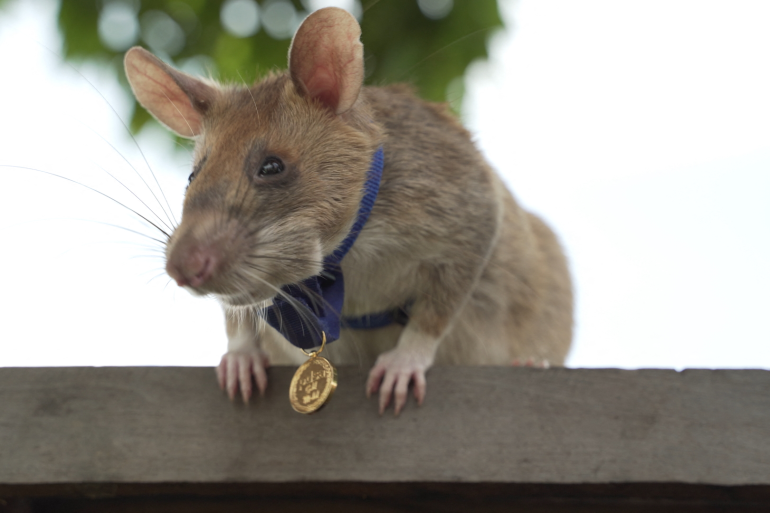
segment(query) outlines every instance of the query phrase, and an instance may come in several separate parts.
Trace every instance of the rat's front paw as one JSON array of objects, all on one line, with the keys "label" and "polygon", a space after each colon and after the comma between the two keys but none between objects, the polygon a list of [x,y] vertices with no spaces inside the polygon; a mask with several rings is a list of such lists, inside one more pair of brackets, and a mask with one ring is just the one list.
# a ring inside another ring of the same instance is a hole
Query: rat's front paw
[{"label": "rat's front paw", "polygon": [[395,396],[394,411],[397,416],[403,408],[406,402],[409,384],[413,381],[413,392],[418,404],[422,404],[426,391],[426,384],[425,373],[432,363],[429,359],[408,351],[401,350],[397,348],[380,355],[370,373],[367,383],[367,397],[379,390],[380,394],[379,401],[379,411],[381,415],[389,404],[393,394]]},{"label": "rat's front paw", "polygon": [[225,354],[216,370],[220,388],[227,391],[229,398],[233,401],[239,388],[244,402],[248,403],[252,395],[252,375],[262,396],[265,392],[267,385],[266,369],[269,365],[268,357],[264,352],[258,349],[246,351],[231,351]]}]

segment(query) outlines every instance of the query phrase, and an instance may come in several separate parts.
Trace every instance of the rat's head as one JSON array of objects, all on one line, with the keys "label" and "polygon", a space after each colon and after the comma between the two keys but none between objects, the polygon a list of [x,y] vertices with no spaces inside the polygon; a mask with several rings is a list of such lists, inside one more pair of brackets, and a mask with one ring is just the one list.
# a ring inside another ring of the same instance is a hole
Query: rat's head
[{"label": "rat's head", "polygon": [[138,101],[161,122],[178,134],[195,140],[194,167],[185,199],[182,220],[169,239],[166,252],[168,273],[180,285],[202,294],[213,293],[230,305],[253,305],[273,297],[281,285],[298,282],[321,271],[323,256],[332,252],[346,236],[356,216],[367,169],[378,144],[379,133],[359,95],[364,75],[359,23],[346,11],[330,8],[317,11],[304,20],[291,44],[288,73],[273,75],[250,87],[223,86],[176,71],[142,48],[133,48],[125,56],[126,73]]}]

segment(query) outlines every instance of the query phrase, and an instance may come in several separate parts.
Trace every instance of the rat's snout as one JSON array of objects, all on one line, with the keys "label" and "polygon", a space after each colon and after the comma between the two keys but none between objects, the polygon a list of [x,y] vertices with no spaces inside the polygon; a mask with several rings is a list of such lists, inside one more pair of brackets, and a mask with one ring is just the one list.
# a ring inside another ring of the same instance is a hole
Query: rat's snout
[{"label": "rat's snout", "polygon": [[220,267],[222,257],[219,251],[211,245],[194,245],[186,247],[176,246],[167,259],[166,272],[176,281],[179,286],[189,286],[195,288],[200,287],[207,283]]},{"label": "rat's snout", "polygon": [[232,256],[236,227],[231,223],[225,223],[213,218],[197,218],[183,222],[174,234],[167,249],[166,260],[166,270],[169,276],[174,279],[179,286],[187,286],[199,292],[212,292],[221,286],[221,278],[226,264]]}]

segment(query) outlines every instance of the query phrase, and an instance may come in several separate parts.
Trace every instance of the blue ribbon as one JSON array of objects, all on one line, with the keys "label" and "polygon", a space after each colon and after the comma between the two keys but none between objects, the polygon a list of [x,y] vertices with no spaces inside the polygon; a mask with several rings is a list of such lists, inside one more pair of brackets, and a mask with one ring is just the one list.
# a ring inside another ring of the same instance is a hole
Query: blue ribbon
[{"label": "blue ribbon", "polygon": [[[292,344],[303,349],[310,349],[321,345],[323,331],[326,335],[327,343],[339,339],[341,319],[340,315],[344,301],[344,281],[340,263],[351,247],[368,219],[378,194],[384,162],[383,148],[379,148],[373,157],[364,188],[364,195],[361,201],[357,218],[347,237],[333,253],[324,258],[324,269],[319,275],[307,279],[298,284],[285,285],[281,290],[292,299],[288,300],[282,295],[275,296],[272,307],[266,309],[266,321],[278,331]],[[346,317],[342,321],[347,327],[372,328],[381,327],[399,320],[389,312],[351,319]],[[367,318],[376,320],[376,323],[366,322]],[[384,316],[391,316],[388,320]]]}]

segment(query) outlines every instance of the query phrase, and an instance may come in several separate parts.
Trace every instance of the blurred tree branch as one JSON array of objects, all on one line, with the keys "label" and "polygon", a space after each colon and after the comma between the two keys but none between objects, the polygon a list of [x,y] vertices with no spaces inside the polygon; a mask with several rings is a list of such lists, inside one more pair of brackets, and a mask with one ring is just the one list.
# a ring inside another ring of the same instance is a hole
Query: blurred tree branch
[{"label": "blurred tree branch", "polygon": [[[65,58],[74,62],[97,61],[114,68],[127,89],[121,58],[126,49],[135,44],[144,46],[176,66],[194,74],[208,73],[222,81],[251,82],[271,69],[285,69],[290,38],[297,26],[316,3],[311,0],[155,0],[102,0],[91,2],[61,0],[58,21],[63,38]],[[378,85],[399,82],[411,82],[425,99],[450,102],[458,110],[463,91],[461,78],[472,61],[486,58],[489,35],[503,26],[496,0],[366,0],[363,6],[356,0],[350,0],[351,11],[359,15],[365,52],[366,83]],[[130,127],[138,132],[152,118],[142,107],[134,109]]]}]

